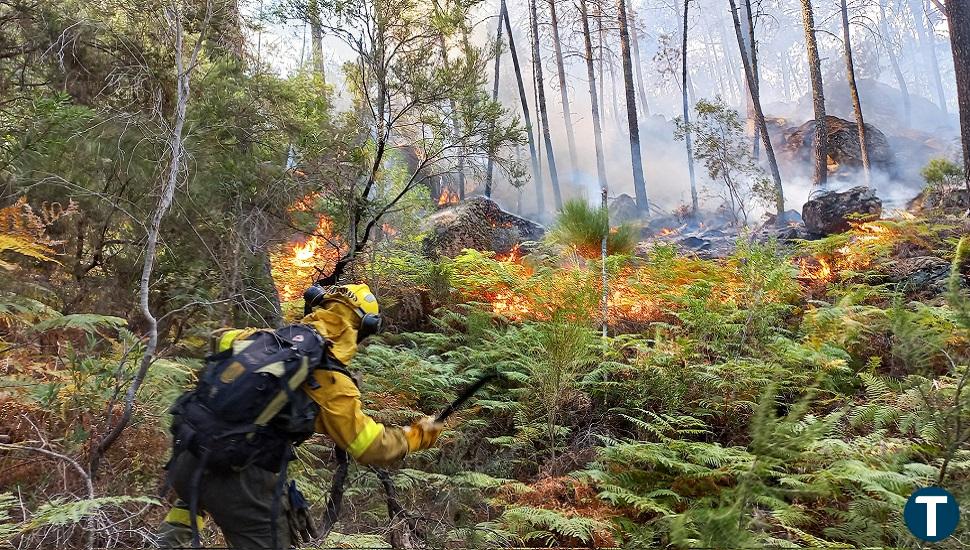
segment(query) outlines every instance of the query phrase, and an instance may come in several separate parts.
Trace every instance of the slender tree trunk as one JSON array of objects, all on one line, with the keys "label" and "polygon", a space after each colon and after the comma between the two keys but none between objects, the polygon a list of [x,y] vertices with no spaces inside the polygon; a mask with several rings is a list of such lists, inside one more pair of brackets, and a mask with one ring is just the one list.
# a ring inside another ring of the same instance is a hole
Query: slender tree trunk
[{"label": "slender tree trunk", "polygon": [[828,145],[826,125],[826,115],[820,61],[815,30],[814,15],[811,0],[801,0],[803,21],[810,76],[813,94],[813,102],[815,122],[814,155],[814,177],[813,184],[818,187],[825,187],[827,183],[827,157]]},{"label": "slender tree trunk", "polygon": [[641,61],[636,21],[636,14],[631,4],[627,5],[630,37],[632,49],[632,55],[634,66],[636,70],[636,79],[638,95],[643,116],[647,117],[651,114],[646,94],[646,88],[643,82]]},{"label": "slender tree trunk", "polygon": [[695,171],[692,147],[692,138],[690,130],[690,109],[687,92],[688,84],[688,34],[689,8],[690,0],[684,0],[682,38],[682,97],[683,117],[686,129],[685,136],[686,151],[688,163],[692,211],[692,216],[696,217],[699,211]]},{"label": "slender tree trunk", "polygon": [[561,99],[569,153],[571,173],[570,171],[570,179],[572,179],[572,174],[578,171],[578,167],[575,138],[571,115],[570,103],[569,102],[567,80],[564,65],[559,30],[558,15],[556,9],[556,0],[548,0],[551,20],[551,24]]},{"label": "slender tree trunk", "polygon": [[533,61],[536,79],[536,86],[540,124],[544,141],[548,166],[556,208],[561,209],[562,201],[554,150],[552,145],[549,120],[546,103],[541,55],[539,45],[538,24],[537,19],[536,0],[529,0],[530,20],[533,37],[532,43]]},{"label": "slender tree trunk", "polygon": [[649,205],[644,178],[640,146],[640,141],[632,65],[628,29],[626,5],[626,0],[619,0],[619,11],[618,16],[621,46],[621,54],[624,78],[627,118],[629,131],[632,162],[633,180],[637,206],[642,212],[647,213],[649,209]]},{"label": "slender tree trunk", "polygon": [[850,92],[853,104],[853,108],[858,129],[859,141],[865,181],[866,185],[871,185],[871,170],[865,126],[861,103],[856,83],[851,42],[847,4],[847,0],[841,0],[841,11],[843,34],[844,55]]},{"label": "slender tree trunk", "polygon": [[[491,97],[493,102],[497,102],[500,80],[500,67],[502,52],[503,16],[504,3],[503,2],[498,18],[498,22],[496,32],[495,53],[493,83],[492,93]],[[494,158],[497,151],[489,151],[487,162],[485,189],[485,196],[491,198],[494,168]]]},{"label": "slender tree trunk", "polygon": [[714,48],[710,41],[710,36],[708,36],[708,40],[705,44],[705,47],[708,58],[713,62],[709,64],[709,69],[711,70],[712,76],[718,82],[718,93],[724,97],[728,96],[729,91],[726,85],[720,65],[720,59],[716,52],[716,48]]},{"label": "slender tree trunk", "polygon": [[[605,85],[604,59],[606,56],[604,46],[603,13],[601,4],[597,1],[596,5],[597,13],[595,19],[597,23],[598,51],[597,49],[598,58],[599,96],[603,109],[604,119],[606,114]],[[615,112],[610,115],[615,118]]]},{"label": "slender tree trunk", "polygon": [[726,61],[729,41],[723,25],[719,24],[718,28],[721,39],[722,52],[724,52],[726,68],[735,92],[736,105],[740,105],[743,95],[746,102],[748,93],[747,83],[742,65],[740,72],[740,80],[736,68],[737,63],[729,63]]},{"label": "slender tree trunk", "polygon": [[[158,321],[151,310],[149,302],[151,282],[162,221],[173,203],[178,183],[183,171],[184,143],[184,129],[191,88],[191,76],[196,67],[203,40],[201,35],[187,61],[184,56],[184,37],[182,15],[177,8],[165,7],[165,15],[174,36],[176,89],[176,102],[171,133],[168,138],[168,147],[171,156],[165,179],[162,183],[160,196],[149,224],[140,280],[139,293],[140,310],[148,325],[147,341],[140,361],[139,368],[126,392],[122,414],[118,421],[100,441],[92,454],[89,474],[93,480],[96,476],[101,459],[122,433],[131,420],[138,392],[155,360],[159,337]],[[201,27],[203,35],[207,32],[212,11],[211,2],[207,2],[204,20]]]},{"label": "slender tree trunk", "polygon": [[529,108],[520,66],[515,46],[514,39],[507,7],[506,0],[501,0],[501,11],[509,41],[509,46],[518,88],[529,144],[531,165],[536,188],[536,196],[538,216],[542,216],[545,210],[543,182],[541,171],[538,164],[538,152],[536,146]]},{"label": "slender tree trunk", "polygon": [[584,40],[585,58],[591,107],[591,113],[593,125],[598,180],[601,189],[607,189],[608,185],[606,175],[602,134],[602,126],[597,93],[596,79],[587,5],[587,0],[578,0],[579,4],[583,38]]},{"label": "slender tree trunk", "polygon": [[614,114],[613,119],[619,132],[622,133],[625,131],[621,117],[619,116],[620,110],[618,103],[617,96],[616,75],[614,66],[611,61],[607,66],[610,79],[611,111]]},{"label": "slender tree trunk", "polygon": [[[744,40],[744,50],[741,54],[748,57],[754,72],[755,81],[760,81],[760,75],[757,62],[754,35],[754,21],[749,0],[741,0],[741,16],[742,32]],[[754,112],[753,101],[750,86],[745,78],[743,78],[746,107],[746,133],[751,140],[752,148],[752,155],[756,160],[759,156],[758,135],[758,128]]]},{"label": "slender tree trunk", "polygon": [[884,2],[879,2],[880,14],[879,20],[883,43],[899,88],[904,112],[904,125],[908,128],[911,124],[911,102],[908,87],[904,76],[901,70],[895,48],[893,35],[891,35],[887,19]]},{"label": "slender tree trunk", "polygon": [[[758,44],[756,38],[756,33],[755,22],[750,0],[744,0],[745,12],[747,20],[747,38],[749,46],[749,53],[755,80],[760,90],[760,67],[758,51]],[[756,123],[753,125],[752,156],[756,161],[760,159],[760,150],[758,136],[759,129]]]},{"label": "slender tree trunk", "polygon": [[744,55],[744,40],[736,0],[729,0],[737,41],[740,49],[745,75],[751,94],[755,111],[755,115],[768,163],[770,172],[775,185],[776,213],[776,222],[781,226],[784,222],[783,216],[785,207],[783,188],[779,170],[768,132],[766,123],[761,106],[757,80],[756,81],[750,59]]},{"label": "slender tree trunk", "polygon": [[311,43],[313,68],[326,83],[325,67],[323,51],[323,35],[322,26],[320,18],[320,9],[317,0],[309,0],[307,7],[311,31]]},{"label": "slender tree trunk", "polygon": [[970,197],[970,4],[965,0],[946,0],[946,7],[956,81],[962,143],[965,184]]},{"label": "slender tree trunk", "polygon": [[791,78],[790,69],[787,57],[787,51],[779,52],[779,64],[781,68],[783,87],[784,100],[789,101],[792,99],[791,94]]},{"label": "slender tree trunk", "polygon": [[939,65],[938,57],[935,50],[935,34],[932,28],[927,28],[927,19],[922,0],[909,0],[909,4],[921,49],[924,57],[924,63],[928,66],[936,93],[939,106],[944,113],[948,113]]},{"label": "slender tree trunk", "polygon": [[[459,151],[457,171],[458,187],[458,192],[459,200],[464,200],[466,193],[466,180],[464,170],[464,146]],[[461,137],[461,129],[458,115],[457,114],[457,105],[454,97],[449,97],[449,105],[452,129],[453,135],[456,141]],[[439,48],[443,67],[448,70],[450,64],[447,55],[447,47],[443,36],[438,36]]]}]

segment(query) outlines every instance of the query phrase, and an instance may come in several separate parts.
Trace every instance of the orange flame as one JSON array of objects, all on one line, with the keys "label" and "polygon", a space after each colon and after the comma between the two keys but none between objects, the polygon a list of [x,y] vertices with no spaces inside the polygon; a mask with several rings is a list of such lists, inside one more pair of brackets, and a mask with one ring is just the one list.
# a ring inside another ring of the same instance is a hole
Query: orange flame
[{"label": "orange flame", "polygon": [[453,191],[449,188],[445,187],[442,191],[439,197],[438,202],[438,206],[443,207],[453,205],[458,203],[460,199],[459,194]]},{"label": "orange flame", "polygon": [[659,231],[658,235],[662,237],[672,235],[677,233],[678,231],[674,229],[665,227]]},{"label": "orange flame", "polygon": [[517,242],[507,253],[503,254],[496,254],[495,259],[502,262],[509,262],[522,264],[521,263],[523,256],[521,249],[521,244]]},{"label": "orange flame", "polygon": [[[342,240],[333,234],[333,222],[329,217],[322,215],[313,233],[299,241],[283,245],[270,254],[272,276],[282,301],[287,301],[299,298],[306,286],[312,283],[319,272],[326,272],[332,269],[343,250]],[[295,211],[308,207],[302,198],[294,207]]]},{"label": "orange flame", "polygon": [[899,236],[894,228],[878,222],[854,222],[849,232],[850,237],[848,242],[831,253],[824,254],[804,259],[798,260],[799,278],[806,281],[827,282],[834,280],[837,274],[846,271],[857,271],[870,266],[876,257],[876,247],[891,245]]}]

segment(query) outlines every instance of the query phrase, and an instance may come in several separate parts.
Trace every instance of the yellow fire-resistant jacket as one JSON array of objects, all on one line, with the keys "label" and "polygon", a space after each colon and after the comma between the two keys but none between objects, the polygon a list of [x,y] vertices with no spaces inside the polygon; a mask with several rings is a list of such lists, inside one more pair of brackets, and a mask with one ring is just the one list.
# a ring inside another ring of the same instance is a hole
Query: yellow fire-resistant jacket
[{"label": "yellow fire-resistant jacket", "polygon": [[[320,406],[320,413],[316,420],[316,431],[328,435],[339,447],[344,449],[358,462],[365,465],[386,466],[403,458],[409,450],[409,443],[404,430],[399,427],[389,427],[377,422],[363,412],[360,392],[353,380],[346,373],[325,369],[316,369],[312,375],[316,383],[306,382],[302,389]],[[358,316],[351,308],[341,303],[334,302],[302,318],[300,323],[312,326],[321,336],[330,342],[329,352],[342,366],[348,364],[357,351],[357,338]],[[215,351],[222,351],[230,348],[235,340],[247,337],[259,329],[248,328],[224,331],[215,335]]]}]

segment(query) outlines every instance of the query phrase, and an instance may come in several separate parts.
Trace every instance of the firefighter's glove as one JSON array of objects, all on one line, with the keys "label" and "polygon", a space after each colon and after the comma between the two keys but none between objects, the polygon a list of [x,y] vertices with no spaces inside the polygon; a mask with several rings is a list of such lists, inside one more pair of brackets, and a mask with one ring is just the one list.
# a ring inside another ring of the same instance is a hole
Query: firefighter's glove
[{"label": "firefighter's glove", "polygon": [[407,427],[403,428],[409,448],[409,452],[414,452],[424,450],[433,446],[444,427],[444,424],[436,422],[434,417],[428,416],[416,421]]},{"label": "firefighter's glove", "polygon": [[290,509],[287,515],[289,529],[292,541],[297,545],[301,539],[304,543],[308,543],[317,538],[318,533],[313,521],[309,513],[309,507],[305,499],[296,486],[295,481],[291,481],[288,490],[288,496],[290,505]]}]

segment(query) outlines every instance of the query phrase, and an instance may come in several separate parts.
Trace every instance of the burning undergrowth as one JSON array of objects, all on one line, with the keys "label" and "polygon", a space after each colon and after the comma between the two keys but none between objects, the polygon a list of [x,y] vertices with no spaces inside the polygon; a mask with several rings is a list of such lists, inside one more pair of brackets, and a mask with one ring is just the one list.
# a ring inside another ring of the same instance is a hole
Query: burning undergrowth
[{"label": "burning undergrowth", "polygon": [[[571,254],[546,249],[524,256],[517,250],[507,256],[468,250],[450,263],[452,283],[465,299],[478,303],[495,314],[514,321],[533,320],[541,321],[561,316],[575,320],[598,322],[602,315],[602,264],[594,260],[585,260]],[[751,299],[750,247],[727,259],[711,260],[679,255],[673,245],[656,245],[646,257],[611,256],[607,260],[607,303],[609,324],[616,329],[634,332],[656,322],[674,322],[682,309],[695,306],[698,300],[717,310],[726,304],[741,304]],[[787,300],[793,295],[791,287],[770,299]]]},{"label": "burning undergrowth", "polygon": [[345,245],[340,236],[336,234],[332,218],[325,214],[317,213],[315,204],[319,199],[318,194],[310,194],[297,201],[290,213],[294,216],[315,219],[315,225],[311,230],[303,232],[290,242],[280,246],[270,254],[272,276],[282,301],[294,300],[301,296],[304,289],[322,274],[331,272],[340,256],[345,251]]},{"label": "burning undergrowth", "polygon": [[806,254],[796,261],[799,268],[799,280],[809,286],[823,285],[838,281],[848,281],[863,278],[870,279],[884,277],[903,260],[916,257],[936,257],[944,255],[941,251],[947,248],[944,240],[951,231],[951,226],[931,223],[924,219],[906,214],[897,219],[862,222],[852,222],[849,231],[832,235],[820,240],[803,243],[803,249]]}]

